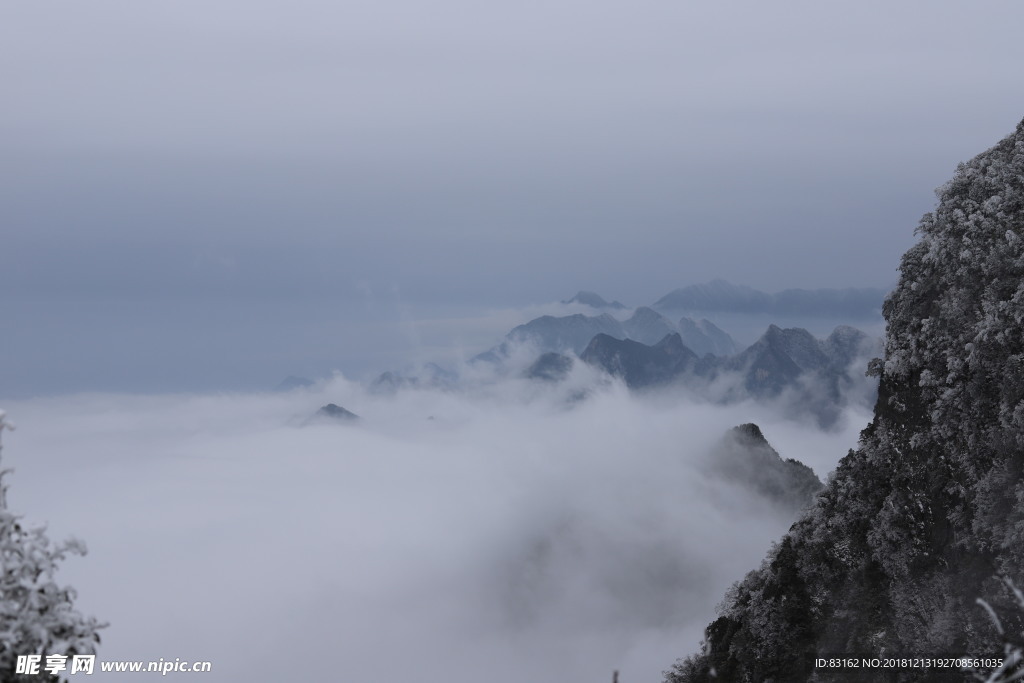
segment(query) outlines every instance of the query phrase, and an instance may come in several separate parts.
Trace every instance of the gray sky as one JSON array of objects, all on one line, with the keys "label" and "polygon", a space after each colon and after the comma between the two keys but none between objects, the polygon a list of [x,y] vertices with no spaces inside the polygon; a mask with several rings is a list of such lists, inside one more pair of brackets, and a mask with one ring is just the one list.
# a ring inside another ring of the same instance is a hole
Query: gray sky
[{"label": "gray sky", "polygon": [[477,315],[487,307],[508,309],[566,298],[582,287],[634,305],[650,303],[673,288],[718,277],[772,291],[788,287],[890,286],[919,216],[934,205],[933,191],[964,161],[1000,140],[1024,115],[1020,2],[760,3],[561,1],[555,2],[218,2],[5,3],[0,10],[0,212],[1,396],[83,389],[172,389],[275,384],[281,374],[383,367],[419,343],[415,320]]}]

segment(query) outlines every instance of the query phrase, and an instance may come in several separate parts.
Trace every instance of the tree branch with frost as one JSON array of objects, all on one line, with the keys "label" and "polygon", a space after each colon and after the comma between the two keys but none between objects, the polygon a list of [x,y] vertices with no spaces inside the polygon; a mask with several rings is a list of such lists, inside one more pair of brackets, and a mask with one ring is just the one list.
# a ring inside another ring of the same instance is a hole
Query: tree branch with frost
[{"label": "tree branch with frost", "polygon": [[[986,611],[995,628],[1003,646],[1004,660],[1001,666],[986,674],[973,669],[974,678],[985,683],[1010,683],[1014,681],[1024,681],[1024,633],[1021,638],[1011,636],[1007,634],[995,609],[985,599],[977,598],[976,603]],[[1009,577],[1004,577],[1003,582],[1013,595],[1019,608],[1024,611],[1024,594]]]},{"label": "tree branch with frost", "polygon": [[[73,587],[57,585],[55,578],[56,568],[69,554],[86,555],[85,543],[73,538],[58,544],[52,544],[43,527],[27,527],[7,508],[5,476],[13,470],[0,468],[0,680],[20,680],[14,672],[18,655],[74,654],[94,654],[100,641],[98,630],[105,626],[92,617],[86,617],[73,608],[73,602],[77,595]],[[0,409],[0,438],[4,430],[14,429]],[[55,676],[42,679],[56,680]]]}]

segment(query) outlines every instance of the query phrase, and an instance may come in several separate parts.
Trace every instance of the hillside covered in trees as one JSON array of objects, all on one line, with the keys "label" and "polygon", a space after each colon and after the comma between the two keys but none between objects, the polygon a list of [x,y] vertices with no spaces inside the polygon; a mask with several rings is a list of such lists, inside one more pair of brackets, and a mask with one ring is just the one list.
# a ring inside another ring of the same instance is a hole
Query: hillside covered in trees
[{"label": "hillside covered in trees", "polygon": [[902,257],[900,281],[883,306],[887,324],[885,359],[871,363],[881,383],[873,420],[862,433],[859,448],[845,457],[816,501],[773,549],[762,565],[733,587],[721,605],[719,618],[707,628],[703,652],[680,661],[665,675],[668,683],[694,683],[698,681],[964,680],[965,674],[957,669],[843,670],[814,669],[814,657],[846,655],[888,656],[991,655],[1003,651],[991,619],[975,600],[984,598],[1000,616],[1008,634],[1019,633],[1024,626],[1012,594],[999,577],[1024,580],[1024,121],[1013,134],[958,169],[953,179],[938,190],[939,205],[919,222],[919,242]]}]

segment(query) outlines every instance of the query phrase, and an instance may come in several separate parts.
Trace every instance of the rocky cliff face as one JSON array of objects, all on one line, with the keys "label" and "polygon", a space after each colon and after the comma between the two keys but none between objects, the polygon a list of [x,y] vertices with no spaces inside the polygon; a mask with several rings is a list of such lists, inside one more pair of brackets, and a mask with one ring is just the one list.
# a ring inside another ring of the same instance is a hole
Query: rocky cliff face
[{"label": "rocky cliff face", "polygon": [[[665,678],[672,683],[712,680],[742,681],[877,680],[878,671],[815,671],[812,659],[828,654],[903,655],[998,654],[998,640],[988,616],[974,603],[981,596],[1000,613],[1008,632],[1019,633],[1024,625],[999,575],[1024,580],[1024,121],[1012,135],[958,169],[952,181],[938,190],[938,209],[922,218],[918,231],[921,240],[902,258],[900,282],[883,306],[888,325],[885,359],[872,365],[881,382],[874,419],[862,434],[859,448],[846,456],[818,499],[774,549],[760,569],[752,572],[727,595],[719,618],[707,628],[704,653],[678,662]],[[957,670],[906,669],[888,672],[891,680],[962,681],[965,675]]]}]

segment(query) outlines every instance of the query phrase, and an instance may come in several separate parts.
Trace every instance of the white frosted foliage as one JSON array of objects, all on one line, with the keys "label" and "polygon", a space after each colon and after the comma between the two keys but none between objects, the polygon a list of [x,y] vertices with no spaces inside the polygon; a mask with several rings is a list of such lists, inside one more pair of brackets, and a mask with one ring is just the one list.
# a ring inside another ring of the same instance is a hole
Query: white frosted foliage
[{"label": "white frosted foliage", "polygon": [[[2,478],[12,470],[0,470],[0,619],[0,680],[13,680],[17,656],[33,654],[94,654],[99,640],[97,630],[102,627],[95,618],[85,617],[74,609],[73,602],[77,595],[72,587],[58,585],[55,575],[58,565],[70,554],[85,555],[86,545],[78,539],[70,539],[62,543],[51,543],[43,527],[27,527],[6,506],[7,487]],[[0,410],[0,436],[4,429],[13,429],[4,412]]]}]

